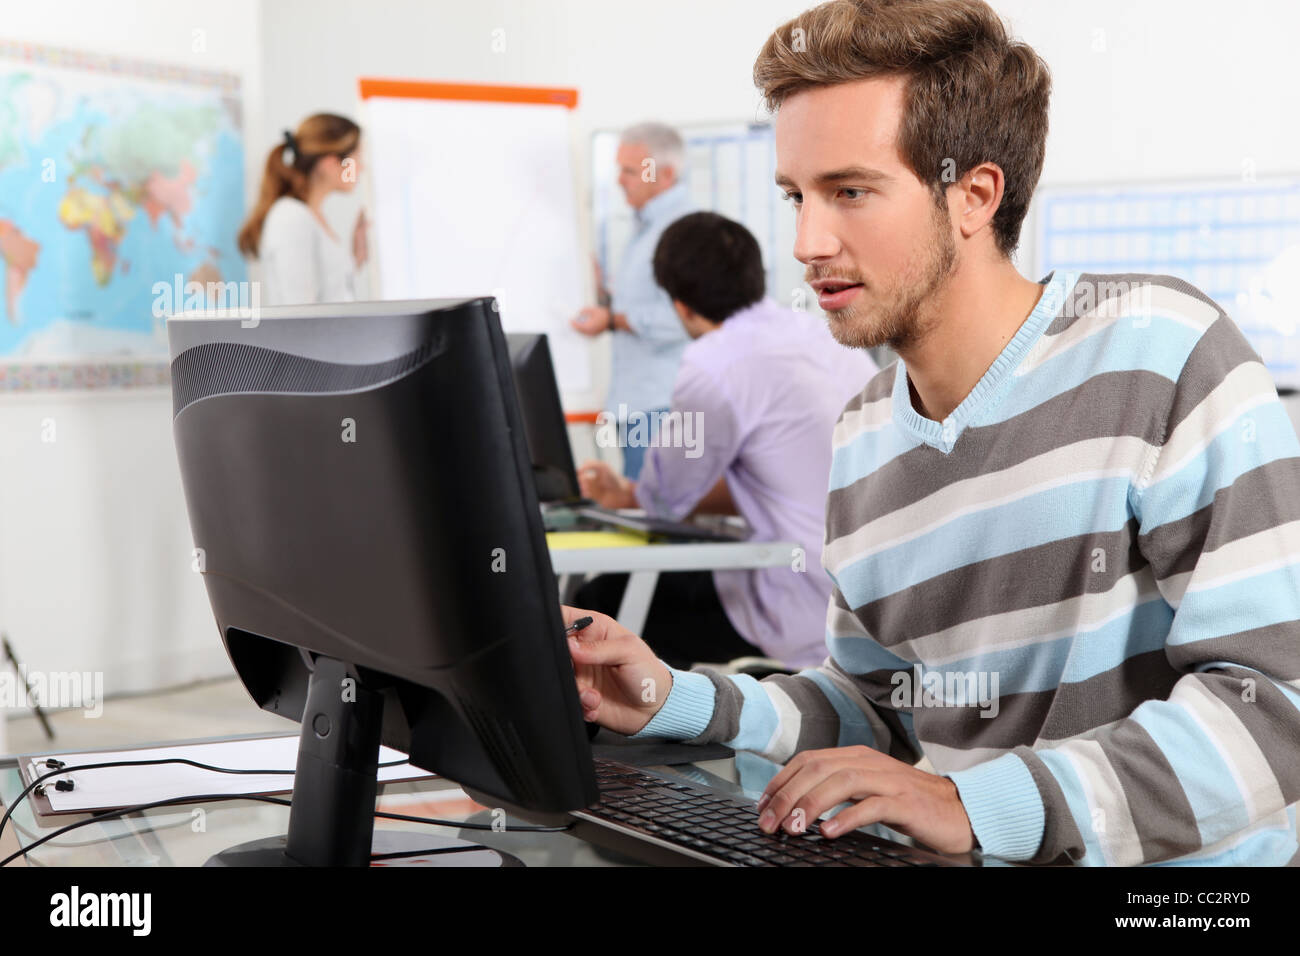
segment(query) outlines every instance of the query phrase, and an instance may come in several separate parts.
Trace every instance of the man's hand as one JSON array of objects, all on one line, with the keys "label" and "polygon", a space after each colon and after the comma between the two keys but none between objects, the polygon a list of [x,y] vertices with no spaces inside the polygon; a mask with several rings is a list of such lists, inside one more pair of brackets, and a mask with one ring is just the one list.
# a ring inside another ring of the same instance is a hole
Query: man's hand
[{"label": "man's hand", "polygon": [[635,508],[639,506],[635,493],[635,483],[616,473],[609,464],[595,460],[587,460],[578,470],[580,493],[605,508]]},{"label": "man's hand", "polygon": [[829,838],[872,823],[883,823],[943,853],[966,853],[974,848],[975,836],[952,779],[925,772],[865,746],[798,752],[768,784],[758,804],[760,828],[769,834],[782,825],[787,832],[800,833],[823,813],[844,801],[854,802],[819,827]]},{"label": "man's hand", "polygon": [[596,336],[611,328],[611,318],[609,308],[596,306],[583,308],[571,322],[572,327],[583,334],[590,336]]},{"label": "man's hand", "polygon": [[584,718],[621,734],[630,735],[642,730],[662,706],[672,687],[672,678],[668,669],[641,639],[604,614],[564,606],[562,610],[566,626],[582,616],[592,616],[594,622],[567,638]]}]

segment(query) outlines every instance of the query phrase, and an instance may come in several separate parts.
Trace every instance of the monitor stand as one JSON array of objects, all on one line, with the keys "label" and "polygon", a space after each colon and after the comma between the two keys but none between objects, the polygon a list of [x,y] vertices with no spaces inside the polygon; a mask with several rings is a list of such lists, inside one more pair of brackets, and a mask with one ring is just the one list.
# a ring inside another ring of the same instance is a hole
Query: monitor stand
[{"label": "monitor stand", "polygon": [[206,866],[363,866],[372,865],[523,866],[517,857],[472,843],[408,831],[373,830],[383,701],[382,694],[362,684],[341,661],[317,655],[311,675],[302,725],[287,834],[244,843],[227,849],[208,859]]}]

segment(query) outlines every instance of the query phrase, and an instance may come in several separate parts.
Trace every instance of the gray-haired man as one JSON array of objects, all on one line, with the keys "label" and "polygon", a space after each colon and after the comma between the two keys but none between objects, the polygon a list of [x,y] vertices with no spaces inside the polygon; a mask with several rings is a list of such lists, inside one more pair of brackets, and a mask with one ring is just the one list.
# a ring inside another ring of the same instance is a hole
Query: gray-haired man
[{"label": "gray-haired man", "polygon": [[660,235],[672,222],[695,209],[682,179],[686,151],[679,133],[664,124],[646,122],[625,129],[617,152],[618,180],[628,202],[636,212],[637,228],[615,271],[610,305],[584,308],[571,325],[591,337],[609,331],[613,333],[609,390],[605,407],[619,421],[618,434],[627,438],[623,443],[624,474],[633,481],[638,477],[647,447],[654,441],[660,415],[668,410],[673,385],[684,348],[690,341],[666,294],[654,281],[652,259]]}]

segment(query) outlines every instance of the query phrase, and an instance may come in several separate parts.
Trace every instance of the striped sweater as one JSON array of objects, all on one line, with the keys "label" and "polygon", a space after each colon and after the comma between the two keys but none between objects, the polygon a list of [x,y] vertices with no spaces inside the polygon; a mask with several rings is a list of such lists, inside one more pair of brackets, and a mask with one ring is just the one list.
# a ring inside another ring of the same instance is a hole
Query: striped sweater
[{"label": "striped sweater", "polygon": [[984,853],[1013,861],[1115,865],[1173,863],[1278,865],[1298,861],[1295,812],[1300,795],[1300,444],[1264,366],[1231,320],[1206,296],[1178,278],[1059,273],[1048,277],[1041,301],[966,399],[940,424],[914,412],[903,362],[884,368],[844,410],[836,427],[823,563],[835,584],[826,621],[827,660],[818,668],[765,680],[676,671],[670,697],[640,735],[720,742],[783,762],[799,750],[865,744],[912,763],[926,756],[936,772],[953,779]]}]

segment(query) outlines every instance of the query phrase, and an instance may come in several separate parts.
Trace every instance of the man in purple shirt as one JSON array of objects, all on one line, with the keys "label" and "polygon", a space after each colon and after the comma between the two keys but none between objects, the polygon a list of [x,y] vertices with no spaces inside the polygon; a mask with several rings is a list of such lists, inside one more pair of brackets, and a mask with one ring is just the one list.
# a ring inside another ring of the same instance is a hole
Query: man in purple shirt
[{"label": "man in purple shirt", "polygon": [[[718,662],[755,654],[775,659],[792,668],[815,666],[825,658],[825,616],[832,584],[820,564],[834,425],[847,400],[877,371],[868,354],[838,345],[820,318],[781,307],[766,297],[760,246],[744,226],[713,213],[700,212],[679,219],[665,231],[655,250],[654,273],[693,341],[686,347],[674,386],[671,407],[637,482],[621,477],[603,462],[586,462],[579,471],[583,494],[606,507],[639,507],[654,515],[678,519],[696,513],[738,513],[750,524],[753,540],[786,540],[798,545],[786,567],[739,571],[681,572],[661,575],[642,637],[668,663]],[[589,583],[577,596],[576,605],[614,614],[626,585],[626,575],[608,575]]]}]

